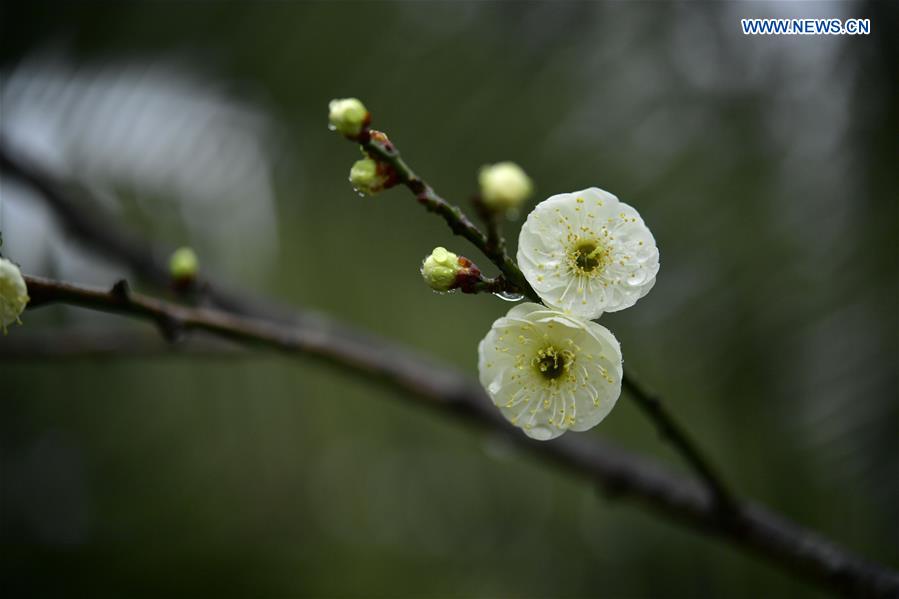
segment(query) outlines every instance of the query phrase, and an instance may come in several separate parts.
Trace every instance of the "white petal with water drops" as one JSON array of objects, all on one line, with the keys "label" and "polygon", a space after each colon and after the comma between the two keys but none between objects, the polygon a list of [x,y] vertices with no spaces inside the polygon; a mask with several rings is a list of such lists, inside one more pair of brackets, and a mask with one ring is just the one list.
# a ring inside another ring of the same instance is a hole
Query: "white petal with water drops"
[{"label": "white petal with water drops", "polygon": [[576,316],[589,319],[597,318],[604,312],[615,312],[632,306],[653,287],[659,268],[659,253],[653,236],[636,210],[605,190],[590,188],[578,192],[555,195],[542,202],[531,212],[521,230],[517,258],[522,272],[544,303]]},{"label": "white petal with water drops", "polygon": [[579,319],[534,303],[525,303],[513,307],[506,316],[497,320],[479,346],[479,366],[480,382],[494,403],[508,420],[534,439],[547,440],[555,438],[569,430],[586,431],[601,422],[614,406],[620,394],[623,373],[620,346],[612,333],[599,324]]}]

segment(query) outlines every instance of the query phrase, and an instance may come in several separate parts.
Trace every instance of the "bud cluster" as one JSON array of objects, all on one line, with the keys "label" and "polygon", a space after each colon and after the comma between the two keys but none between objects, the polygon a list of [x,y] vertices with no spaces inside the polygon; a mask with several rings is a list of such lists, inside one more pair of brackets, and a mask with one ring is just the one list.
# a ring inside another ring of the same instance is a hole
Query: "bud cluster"
[{"label": "bud cluster", "polygon": [[[342,134],[346,137],[359,142],[372,141],[388,147],[392,147],[385,133],[367,128],[371,122],[371,114],[357,98],[333,99],[329,104],[329,128]],[[395,185],[397,181],[396,173],[392,166],[367,153],[364,148],[360,147],[364,157],[353,164],[350,171],[349,180],[354,189],[361,195],[374,195]]]}]

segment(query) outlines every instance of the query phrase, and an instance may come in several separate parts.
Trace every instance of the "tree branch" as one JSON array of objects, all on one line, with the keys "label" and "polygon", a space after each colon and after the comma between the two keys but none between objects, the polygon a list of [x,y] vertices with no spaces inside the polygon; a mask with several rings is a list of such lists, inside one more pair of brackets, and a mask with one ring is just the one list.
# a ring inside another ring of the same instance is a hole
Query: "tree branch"
[{"label": "tree branch", "polygon": [[[161,289],[170,288],[171,280],[167,260],[174,248],[167,250],[149,244],[138,236],[130,234],[109,216],[97,202],[86,202],[74,185],[66,184],[25,157],[13,153],[4,144],[0,144],[0,170],[31,186],[58,216],[60,223],[88,249],[100,256],[110,258],[129,268],[141,279]],[[205,302],[225,310],[244,315],[264,315],[270,319],[309,327],[330,329],[337,325],[328,318],[309,310],[302,311],[275,303],[270,300],[236,291],[200,277],[193,286],[203,292],[199,296]]]},{"label": "tree branch", "polygon": [[[75,194],[35,165],[14,155],[0,144],[0,168],[30,185],[41,194],[71,233],[99,253],[119,260],[140,276],[160,288],[169,287],[171,280],[164,257],[170,253],[160,251],[136,237],[128,235],[97,207],[93,206],[89,217]],[[442,214],[454,231],[468,239],[495,263],[505,273],[500,277],[489,279],[472,292],[508,293],[522,289],[519,279],[527,283],[518,267],[505,252],[504,245],[491,242],[464,214],[461,209],[446,202],[400,158],[398,149],[382,135],[365,131],[363,147],[385,160],[395,169],[401,182],[420,198],[425,197],[427,207]],[[323,315],[279,306],[269,301],[227,290],[209,280],[199,279],[194,287],[202,290],[201,297],[210,304],[233,313],[285,322],[311,329],[328,331],[346,338],[367,341],[359,332],[337,323]],[[665,411],[658,400],[649,401],[637,382],[625,373],[623,385],[656,426],[662,437],[672,443],[683,455],[686,461],[709,486],[724,512],[730,508],[730,493],[696,445]],[[528,284],[532,299],[540,304],[540,299]]]},{"label": "tree branch", "polygon": [[899,595],[899,573],[863,559],[753,503],[733,500],[734,509],[724,517],[714,497],[704,486],[678,476],[650,461],[593,438],[568,436],[546,443],[532,440],[515,429],[495,410],[479,385],[449,369],[438,367],[411,353],[382,342],[368,344],[319,331],[245,318],[218,310],[175,305],[130,291],[123,281],[107,291],[35,277],[25,277],[31,299],[29,310],[57,302],[144,319],[156,324],[169,339],[189,331],[202,331],[235,341],[308,356],[380,382],[423,404],[442,412],[448,412],[488,430],[599,485],[611,497],[631,497],[650,510],[663,514],[707,535],[717,537],[762,556],[770,562],[836,592],[858,596],[885,597]]},{"label": "tree branch", "polygon": [[[269,322],[252,321],[276,337],[285,334],[286,344],[278,349],[305,353],[409,393],[427,405],[462,416],[505,435],[512,442],[532,450],[538,457],[550,460],[601,485],[610,496],[630,497],[653,511],[676,520],[699,531],[757,553],[771,563],[832,590],[862,596],[893,596],[899,592],[899,574],[884,567],[867,561],[753,503],[734,500],[733,517],[723,517],[713,494],[693,481],[676,476],[648,460],[593,438],[565,436],[550,443],[534,442],[511,427],[491,405],[479,386],[453,371],[437,367],[415,354],[318,314],[275,304],[268,300],[231,291],[202,280],[206,301],[228,312],[265,319]],[[120,232],[120,226],[94,208],[89,219],[82,216],[82,207],[67,186],[63,187],[50,175],[20,159],[14,158],[0,145],[0,168],[33,186],[61,218],[67,229],[92,249],[124,263],[149,282],[163,288],[169,285],[168,269],[162,257],[169,253],[154,250],[139,240]],[[302,339],[323,342],[325,346],[298,343]],[[156,322],[178,322],[178,318],[165,318]],[[207,310],[178,307],[178,310]]]}]

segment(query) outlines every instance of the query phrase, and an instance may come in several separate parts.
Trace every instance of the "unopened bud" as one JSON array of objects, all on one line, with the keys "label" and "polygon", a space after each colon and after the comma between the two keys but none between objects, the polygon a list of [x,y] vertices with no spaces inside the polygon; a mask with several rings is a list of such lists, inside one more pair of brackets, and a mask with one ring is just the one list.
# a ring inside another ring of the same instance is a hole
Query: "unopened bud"
[{"label": "unopened bud", "polygon": [[361,101],[355,98],[348,98],[344,99],[334,99],[329,104],[329,128],[338,132],[347,137],[353,138],[357,137],[365,126],[369,124],[370,120],[370,114]]},{"label": "unopened bud", "polygon": [[518,165],[512,162],[501,162],[496,164],[483,166],[479,174],[479,181],[482,201],[487,208],[500,212],[504,212],[518,208],[531,194],[533,190],[532,181]]},{"label": "unopened bud", "polygon": [[478,267],[468,259],[449,251],[442,247],[436,247],[424,261],[421,268],[422,277],[429,286],[436,291],[447,292],[460,287],[463,292],[472,292],[474,284],[482,280],[481,272]]},{"label": "unopened bud", "polygon": [[421,270],[422,277],[429,286],[436,291],[448,291],[456,287],[456,276],[460,269],[458,262],[458,256],[442,247],[437,247],[432,252],[424,261]]},{"label": "unopened bud", "polygon": [[6,259],[0,257],[0,327],[5,335],[7,331],[7,326],[17,322],[21,323],[19,318],[29,301],[26,284],[17,265]]},{"label": "unopened bud", "polygon": [[199,268],[199,261],[197,256],[193,249],[189,247],[182,247],[173,252],[169,262],[170,274],[173,280],[178,283],[182,283],[191,282],[196,279]]},{"label": "unopened bud", "polygon": [[395,179],[392,168],[388,165],[370,158],[365,158],[355,162],[350,170],[349,180],[356,191],[369,195],[373,195],[393,185]]}]

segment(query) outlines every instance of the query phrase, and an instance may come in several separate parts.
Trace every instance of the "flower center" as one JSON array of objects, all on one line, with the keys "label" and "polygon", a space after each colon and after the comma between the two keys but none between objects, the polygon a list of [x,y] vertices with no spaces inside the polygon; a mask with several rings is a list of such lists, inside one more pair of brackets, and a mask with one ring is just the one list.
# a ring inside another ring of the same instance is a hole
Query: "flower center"
[{"label": "flower center", "polygon": [[558,378],[564,374],[568,369],[574,357],[573,352],[566,350],[559,350],[551,345],[538,351],[532,362],[533,365],[541,376],[550,381]]},{"label": "flower center", "polygon": [[611,251],[604,244],[588,240],[585,240],[578,243],[569,254],[574,270],[578,271],[584,274],[594,274],[602,271],[611,260]]}]

